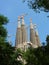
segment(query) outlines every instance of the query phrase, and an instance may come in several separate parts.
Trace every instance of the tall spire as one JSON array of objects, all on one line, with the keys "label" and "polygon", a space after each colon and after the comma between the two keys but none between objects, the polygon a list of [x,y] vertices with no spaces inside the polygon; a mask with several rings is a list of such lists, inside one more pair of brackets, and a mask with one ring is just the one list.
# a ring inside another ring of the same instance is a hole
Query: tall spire
[{"label": "tall spire", "polygon": [[36,30],[36,25],[35,28],[35,32],[36,42],[38,46],[41,46],[39,36],[37,28]]},{"label": "tall spire", "polygon": [[18,47],[20,43],[21,45],[22,41],[22,34],[20,21],[20,15],[18,18],[18,25],[16,33],[16,41],[15,46]]},{"label": "tall spire", "polygon": [[26,27],[24,21],[24,16],[21,16],[22,21],[21,25],[22,37],[22,43],[23,43],[27,41],[27,34]]},{"label": "tall spire", "polygon": [[34,24],[32,24],[32,19],[30,19],[30,41],[32,44],[36,44],[35,35]]}]

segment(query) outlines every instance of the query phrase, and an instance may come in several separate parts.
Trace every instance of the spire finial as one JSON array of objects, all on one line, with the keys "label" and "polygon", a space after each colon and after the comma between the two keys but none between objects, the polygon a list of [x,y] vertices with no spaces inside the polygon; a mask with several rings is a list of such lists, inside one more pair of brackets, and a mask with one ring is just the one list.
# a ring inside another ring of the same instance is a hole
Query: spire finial
[{"label": "spire finial", "polygon": [[18,16],[18,21],[20,21],[20,16]]},{"label": "spire finial", "polygon": [[30,28],[33,29],[34,28],[32,22],[32,18],[30,18]]},{"label": "spire finial", "polygon": [[24,22],[24,16],[23,15],[21,16],[22,20],[22,25],[26,24]]},{"label": "spire finial", "polygon": [[18,16],[18,28],[22,27],[21,26],[20,21],[20,16]]},{"label": "spire finial", "polygon": [[35,30],[37,36],[38,34],[37,25],[35,24],[34,25]]},{"label": "spire finial", "polygon": [[35,30],[37,36],[38,34],[37,25],[35,25]]},{"label": "spire finial", "polygon": [[34,29],[38,28],[37,27],[36,23],[35,25],[34,23]]},{"label": "spire finial", "polygon": [[22,21],[22,25],[25,25],[24,21],[24,17],[29,14],[22,14],[21,17]]},{"label": "spire finial", "polygon": [[32,23],[32,18],[30,18],[30,23]]}]

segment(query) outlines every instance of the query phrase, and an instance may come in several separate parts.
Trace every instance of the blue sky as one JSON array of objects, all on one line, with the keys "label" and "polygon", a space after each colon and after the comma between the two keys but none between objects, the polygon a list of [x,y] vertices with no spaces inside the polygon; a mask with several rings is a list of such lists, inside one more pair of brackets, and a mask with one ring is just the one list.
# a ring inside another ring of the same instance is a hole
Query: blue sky
[{"label": "blue sky", "polygon": [[17,20],[18,16],[24,14],[24,13],[28,13],[28,14],[25,18],[25,24],[28,25],[30,24],[30,18],[32,18],[34,24],[37,24],[37,28],[39,33],[40,40],[41,42],[45,42],[45,37],[46,39],[47,34],[49,34],[49,18],[45,17],[48,15],[49,15],[49,13],[42,12],[38,13],[34,12],[31,8],[30,10],[27,4],[27,2],[23,3],[22,4],[22,0],[0,0],[0,14],[2,14],[8,17],[9,21],[9,22],[6,27],[8,31],[8,35],[11,35],[11,38],[10,39],[12,43],[12,45],[15,45],[15,36],[14,36],[16,33],[17,24]]}]

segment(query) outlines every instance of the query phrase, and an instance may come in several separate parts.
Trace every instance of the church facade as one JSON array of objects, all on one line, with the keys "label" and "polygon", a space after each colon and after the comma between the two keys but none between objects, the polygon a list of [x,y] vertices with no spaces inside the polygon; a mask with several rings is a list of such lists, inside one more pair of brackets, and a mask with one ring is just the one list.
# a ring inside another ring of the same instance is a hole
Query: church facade
[{"label": "church facade", "polygon": [[28,36],[27,32],[26,25],[25,26],[24,16],[19,16],[18,19],[18,24],[17,28],[16,35],[15,47],[17,48],[24,49],[24,50],[30,46],[34,47],[32,48],[36,48],[40,46],[41,46],[39,37],[38,32],[36,28],[36,24],[35,26],[32,22],[32,19],[30,19],[30,23],[29,27],[30,31],[29,29],[30,33],[30,42],[26,39],[28,38],[27,34]]}]

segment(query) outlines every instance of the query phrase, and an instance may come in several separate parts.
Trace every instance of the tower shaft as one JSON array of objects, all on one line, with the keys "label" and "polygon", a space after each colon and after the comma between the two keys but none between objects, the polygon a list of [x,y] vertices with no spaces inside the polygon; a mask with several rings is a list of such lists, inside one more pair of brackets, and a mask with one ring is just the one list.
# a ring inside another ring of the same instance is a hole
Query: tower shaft
[{"label": "tower shaft", "polygon": [[22,35],[22,43],[25,42],[27,42],[27,35],[25,25],[21,25]]},{"label": "tower shaft", "polygon": [[22,16],[22,22],[21,26],[22,34],[22,43],[27,41],[27,34],[25,25],[24,20],[24,16]]},{"label": "tower shaft", "polygon": [[35,35],[34,29],[30,29],[30,39],[31,43],[36,44]]},{"label": "tower shaft", "polygon": [[17,34],[16,39],[16,46],[19,46],[17,45],[22,44],[22,33],[20,28],[17,28],[16,36]]},{"label": "tower shaft", "polygon": [[36,44],[35,36],[35,32],[34,27],[32,23],[32,19],[30,19],[30,39],[31,43]]},{"label": "tower shaft", "polygon": [[22,44],[22,35],[21,28],[20,19],[20,15],[18,18],[18,25],[16,35],[16,41],[15,45],[18,47],[19,44]]},{"label": "tower shaft", "polygon": [[35,33],[36,41],[38,46],[41,46],[39,37],[38,32],[36,29]]}]

